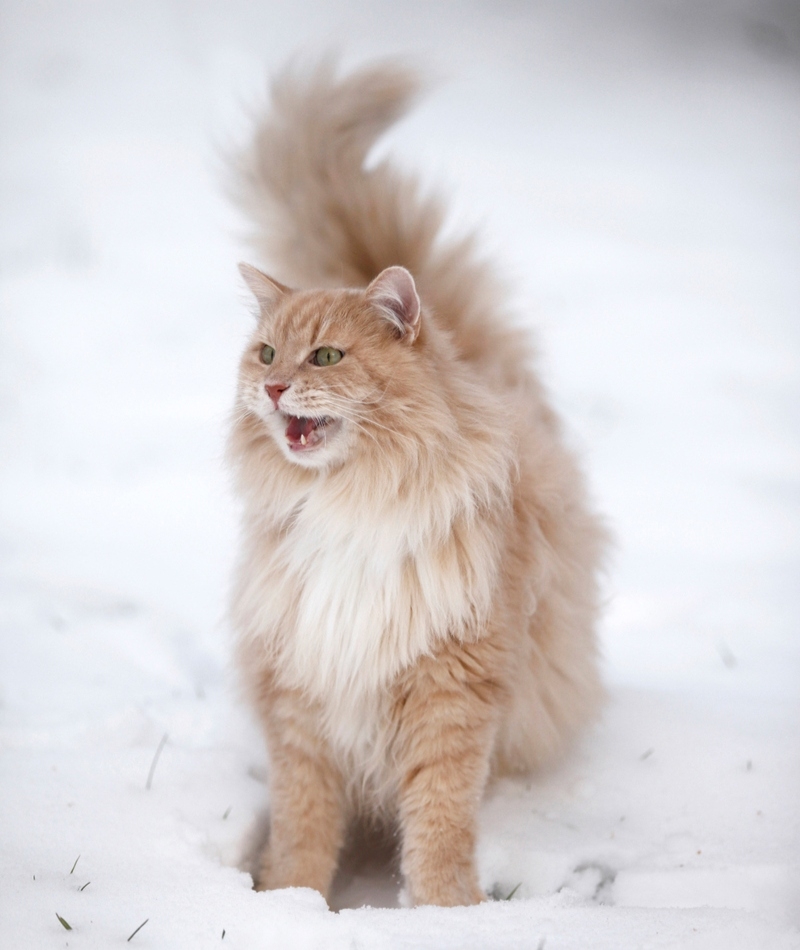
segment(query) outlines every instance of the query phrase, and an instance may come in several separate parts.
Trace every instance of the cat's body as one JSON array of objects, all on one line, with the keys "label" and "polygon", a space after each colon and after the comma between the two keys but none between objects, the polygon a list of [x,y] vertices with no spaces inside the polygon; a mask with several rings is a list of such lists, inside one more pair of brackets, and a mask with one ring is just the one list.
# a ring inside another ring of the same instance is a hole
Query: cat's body
[{"label": "cat's body", "polygon": [[365,171],[364,158],[375,137],[402,113],[417,88],[412,72],[384,64],[339,81],[327,66],[307,77],[287,75],[274,89],[274,107],[239,169],[239,198],[257,225],[256,245],[278,278],[311,290],[291,291],[245,264],[242,273],[260,303],[259,325],[241,361],[238,405],[229,447],[244,504],[244,541],[232,603],[241,670],[266,731],[271,763],[271,834],[260,872],[262,887],[309,885],[327,893],[347,823],[355,816],[383,814],[400,823],[402,867],[413,903],[460,904],[481,899],[473,862],[476,808],[490,771],[526,771],[552,757],[596,709],[601,694],[593,629],[603,534],[586,504],[582,481],[531,368],[528,348],[503,315],[500,292],[488,266],[476,260],[469,240],[447,245],[437,241],[441,209],[387,163]]}]

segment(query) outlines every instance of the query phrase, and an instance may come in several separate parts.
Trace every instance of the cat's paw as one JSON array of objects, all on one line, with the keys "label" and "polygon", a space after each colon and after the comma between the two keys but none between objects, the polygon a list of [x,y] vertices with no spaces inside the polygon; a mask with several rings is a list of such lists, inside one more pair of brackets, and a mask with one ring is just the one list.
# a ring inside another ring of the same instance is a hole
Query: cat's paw
[{"label": "cat's paw", "polygon": [[425,881],[408,882],[408,891],[413,906],[430,905],[448,907],[473,905],[486,901],[487,897],[478,885],[474,870],[470,868],[459,872],[450,870],[437,874],[427,875]]},{"label": "cat's paw", "polygon": [[268,847],[263,853],[253,877],[255,891],[275,890],[286,888],[308,888],[318,891],[327,900],[334,868],[326,856],[313,853],[295,853],[281,860],[277,859]]}]

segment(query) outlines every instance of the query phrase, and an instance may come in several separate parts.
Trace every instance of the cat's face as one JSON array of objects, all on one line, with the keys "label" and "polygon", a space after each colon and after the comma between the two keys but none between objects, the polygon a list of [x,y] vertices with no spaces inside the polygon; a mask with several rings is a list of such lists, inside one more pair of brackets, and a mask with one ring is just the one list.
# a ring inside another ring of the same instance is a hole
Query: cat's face
[{"label": "cat's face", "polygon": [[260,418],[287,460],[306,468],[324,468],[345,461],[363,441],[380,439],[380,429],[390,423],[392,407],[386,401],[400,365],[409,362],[408,338],[381,309],[386,305],[384,285],[382,298],[374,289],[292,292],[271,281],[250,267],[242,272],[259,299],[261,314],[257,326],[240,364],[239,393],[245,408]]}]

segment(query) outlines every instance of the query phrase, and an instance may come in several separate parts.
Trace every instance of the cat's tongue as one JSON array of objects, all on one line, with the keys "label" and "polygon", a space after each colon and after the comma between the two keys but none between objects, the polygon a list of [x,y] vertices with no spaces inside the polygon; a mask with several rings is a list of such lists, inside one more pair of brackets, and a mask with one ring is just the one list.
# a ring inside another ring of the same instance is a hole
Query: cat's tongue
[{"label": "cat's tongue", "polygon": [[317,428],[317,423],[313,418],[291,416],[286,429],[286,437],[292,443],[304,445],[313,431]]}]

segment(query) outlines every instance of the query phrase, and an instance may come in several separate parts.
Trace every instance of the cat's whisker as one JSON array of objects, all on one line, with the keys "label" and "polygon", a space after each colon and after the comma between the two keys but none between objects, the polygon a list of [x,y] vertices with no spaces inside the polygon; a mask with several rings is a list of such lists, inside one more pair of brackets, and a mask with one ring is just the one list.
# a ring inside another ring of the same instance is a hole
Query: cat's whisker
[{"label": "cat's whisker", "polygon": [[[402,444],[415,452],[420,446],[415,439],[388,426],[384,425],[369,417],[364,417],[363,415],[347,417],[342,412],[342,417],[347,419],[363,434],[372,440],[381,449],[384,454],[388,452],[389,447],[387,443]],[[387,434],[382,437],[371,429],[377,429]]]},{"label": "cat's whisker", "polygon": [[354,423],[358,422],[362,430],[370,426],[387,432],[392,438],[407,442],[408,445],[413,447],[418,444],[412,437],[399,431],[397,427],[391,427],[380,422],[371,415],[366,414],[362,407],[355,407],[342,402],[337,402],[336,397],[329,397],[328,401],[333,408],[333,412]]}]

